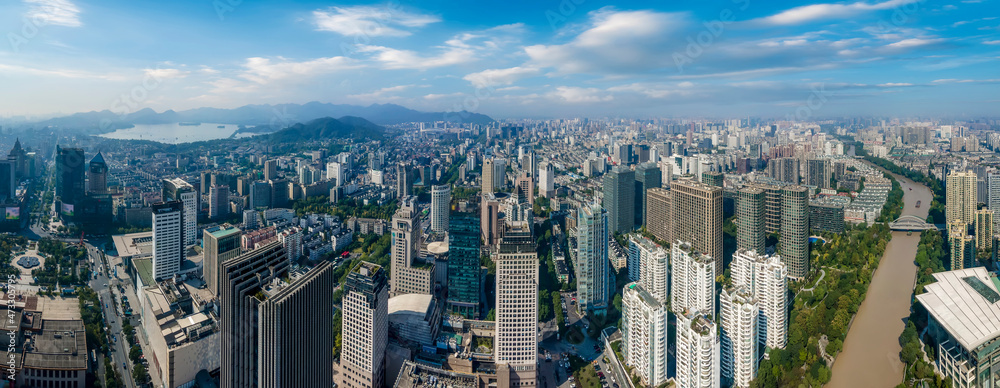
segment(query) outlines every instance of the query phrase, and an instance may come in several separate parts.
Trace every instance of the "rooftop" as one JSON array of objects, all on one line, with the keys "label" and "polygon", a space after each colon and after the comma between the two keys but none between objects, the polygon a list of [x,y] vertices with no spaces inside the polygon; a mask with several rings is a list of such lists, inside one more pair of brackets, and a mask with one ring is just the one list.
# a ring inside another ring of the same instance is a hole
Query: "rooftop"
[{"label": "rooftop", "polygon": [[986,268],[977,267],[932,274],[937,281],[924,287],[925,293],[917,295],[917,299],[928,311],[962,346],[971,351],[984,344],[1000,336],[1000,306],[996,302],[1000,297],[997,296],[997,287]]},{"label": "rooftop", "polygon": [[413,316],[423,320],[433,312],[434,305],[433,296],[428,294],[405,294],[390,298],[388,301],[388,314],[391,316],[395,314]]},{"label": "rooftop", "polygon": [[87,351],[84,325],[82,320],[43,320],[41,333],[34,336],[32,346],[26,346],[24,356],[23,367],[38,369],[76,370],[87,370]]},{"label": "rooftop", "polygon": [[141,258],[132,260],[133,265],[136,269],[136,271],[141,280],[144,285],[154,285],[155,283],[152,272],[152,258]]},{"label": "rooftop", "polygon": [[112,238],[118,255],[122,257],[143,256],[151,256],[153,248],[152,243],[152,231],[121,235],[114,235]]}]

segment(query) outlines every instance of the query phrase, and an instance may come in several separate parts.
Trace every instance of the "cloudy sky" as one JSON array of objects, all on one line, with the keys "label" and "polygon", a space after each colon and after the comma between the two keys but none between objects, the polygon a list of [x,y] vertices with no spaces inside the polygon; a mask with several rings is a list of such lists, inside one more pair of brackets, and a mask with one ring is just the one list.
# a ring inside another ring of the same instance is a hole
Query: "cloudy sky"
[{"label": "cloudy sky", "polygon": [[485,1],[474,2],[398,0],[370,3],[215,0],[182,1],[4,0],[0,10],[0,116],[38,115],[96,110],[181,109],[311,101],[354,104],[393,103],[428,111],[468,110],[500,117],[740,117],[745,115],[812,118],[859,114],[973,117],[1000,113],[1000,11],[996,0],[901,0],[816,3],[753,0],[616,2],[612,4],[589,0]]}]

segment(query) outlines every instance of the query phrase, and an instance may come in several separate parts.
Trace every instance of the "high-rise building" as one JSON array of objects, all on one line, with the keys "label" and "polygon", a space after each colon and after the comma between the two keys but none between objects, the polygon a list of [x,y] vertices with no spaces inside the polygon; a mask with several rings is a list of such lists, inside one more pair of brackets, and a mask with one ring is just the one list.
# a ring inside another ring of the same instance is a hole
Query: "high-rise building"
[{"label": "high-rise building", "polygon": [[686,311],[677,314],[676,331],[676,374],[675,379],[677,388],[712,387],[721,387],[720,374],[721,370],[720,359],[720,345],[716,325],[711,318],[712,313],[696,311]]},{"label": "high-rise building", "polygon": [[975,224],[976,232],[975,236],[976,240],[976,247],[977,251],[992,252],[993,248],[994,212],[986,208],[976,211],[976,220]]},{"label": "high-rise building", "polygon": [[197,238],[198,194],[194,187],[185,181],[179,178],[163,180],[163,186],[162,197],[164,201],[169,201],[174,200],[183,202],[184,220],[183,230],[184,244],[186,246],[195,245]]},{"label": "high-rise building", "polygon": [[948,237],[950,252],[950,258],[951,270],[958,270],[968,268],[975,267],[975,243],[972,236],[967,235],[968,226],[959,219],[957,219],[949,224]]},{"label": "high-rise building", "polygon": [[219,289],[219,269],[222,263],[236,257],[242,253],[241,246],[241,230],[234,226],[227,224],[219,226],[215,226],[207,228],[203,231],[203,249],[204,255],[202,271],[203,279],[206,283],[208,289],[214,295],[218,295]]},{"label": "high-rise building", "polygon": [[608,212],[608,226],[609,232],[627,233],[634,230],[635,172],[619,165],[603,177],[603,206]]},{"label": "high-rise building", "polygon": [[66,148],[57,146],[57,154],[55,164],[56,171],[55,194],[65,206],[66,204],[73,205],[85,195],[85,180],[86,162],[84,158],[84,152],[82,148]]},{"label": "high-rise building", "polygon": [[749,251],[738,249],[735,253],[731,266],[732,282],[733,286],[746,286],[757,301],[760,310],[759,319],[759,336],[761,343],[772,349],[784,348],[787,342],[788,314],[787,306],[788,299],[787,284],[788,270],[780,257],[776,255],[765,256],[754,251]]},{"label": "high-rise building", "polygon": [[808,185],[815,186],[821,188],[830,188],[831,178],[831,169],[830,161],[827,159],[811,159],[807,161],[808,169]]},{"label": "high-rise building", "polygon": [[534,188],[535,186],[534,177],[530,176],[523,172],[522,175],[516,180],[515,191],[521,202],[525,202],[533,206],[535,194]]},{"label": "high-rise building", "polygon": [[541,197],[552,198],[555,194],[555,187],[554,182],[555,176],[555,172],[553,164],[549,162],[544,162],[540,164],[538,172],[539,180],[539,193]]},{"label": "high-rise building", "polygon": [[673,235],[669,241],[679,240],[688,242],[693,250],[706,254],[715,259],[715,272],[719,274],[723,273],[723,261],[722,224],[723,212],[722,207],[723,197],[721,188],[707,185],[692,181],[678,181],[671,185],[673,209],[672,219],[674,220]]},{"label": "high-rise building", "polygon": [[272,159],[270,160],[266,160],[263,165],[264,179],[265,181],[274,180],[278,179],[277,172],[277,160]]},{"label": "high-rise building", "polygon": [[722,172],[714,171],[706,171],[701,174],[702,179],[702,183],[710,186],[722,188],[724,185],[724,175]]},{"label": "high-rise building", "polygon": [[417,197],[409,196],[400,199],[400,207],[394,215],[392,221],[392,248],[391,252],[392,260],[390,282],[390,294],[394,296],[413,293],[422,294],[434,294],[434,264],[425,263],[419,255],[423,237],[419,218],[420,212],[417,206]]},{"label": "high-rise building", "polygon": [[152,217],[152,242],[153,246],[152,259],[152,268],[154,279],[163,279],[171,277],[179,271],[184,257],[184,213],[183,215],[184,205],[182,201],[171,201],[151,205]]},{"label": "high-rise building", "polygon": [[260,227],[260,218],[258,212],[255,210],[244,210],[242,219],[243,223],[243,230],[247,231],[256,229]]},{"label": "high-rise building", "polygon": [[651,294],[640,283],[630,283],[624,287],[622,301],[622,354],[625,364],[633,367],[634,372],[639,375],[645,386],[658,386],[667,380],[668,341],[668,310],[663,302]]},{"label": "high-rise building", "polygon": [[671,241],[674,221],[672,215],[673,210],[672,197],[672,193],[669,189],[661,188],[649,188],[646,193],[646,230],[648,231],[659,240],[664,241]]},{"label": "high-rise building", "polygon": [[609,230],[608,224],[609,220],[608,213],[595,202],[579,208],[576,227],[577,235],[577,247],[574,259],[577,281],[578,302],[577,307],[581,314],[593,313],[598,314],[604,314],[610,303],[613,292],[612,276],[608,254]]},{"label": "high-rise building", "polygon": [[[987,177],[988,195],[987,193],[988,203],[988,208],[994,212],[994,214],[1000,213],[1000,172],[990,172]],[[994,217],[995,229],[1000,226],[995,224],[1000,224],[1000,217]]]},{"label": "high-rise building", "polygon": [[400,163],[396,165],[397,191],[397,197],[400,198],[413,195],[414,176],[411,165],[406,163]]},{"label": "high-rise building", "polygon": [[458,314],[468,319],[480,319],[480,293],[481,287],[480,264],[481,253],[480,248],[480,216],[476,211],[467,212],[453,211],[450,215],[448,230],[449,247],[448,268],[448,284],[447,307],[449,313]]},{"label": "high-rise building", "polygon": [[209,196],[209,219],[217,219],[228,216],[230,208],[229,207],[229,190],[228,186],[217,186],[219,185],[210,187]]},{"label": "high-rise building", "polygon": [[671,307],[675,312],[694,311],[715,312],[715,283],[716,271],[715,258],[701,253],[693,249],[689,243],[677,240],[673,243],[670,257],[671,271]]},{"label": "high-rise building", "polygon": [[788,157],[783,158],[771,159],[768,164],[768,174],[771,178],[791,184],[798,184],[800,175],[800,166],[799,159]]},{"label": "high-rise building", "polygon": [[249,204],[252,209],[266,209],[271,207],[271,196],[272,190],[271,186],[268,182],[256,181],[250,184]]},{"label": "high-rise building", "polygon": [[647,238],[640,235],[632,235],[629,239],[629,258],[627,267],[630,280],[642,285],[644,289],[661,303],[667,303],[669,290],[668,278],[669,266],[669,252],[658,244]]},{"label": "high-rise building", "polygon": [[496,287],[495,363],[510,370],[509,385],[527,387],[535,386],[538,343],[538,277],[539,263],[534,238],[529,224],[525,222],[509,226],[493,254],[493,259],[496,265]]},{"label": "high-rise building", "polygon": [[758,319],[760,310],[755,299],[746,286],[739,286],[721,290],[720,297],[721,330],[719,334],[720,340],[721,378],[730,386],[734,387],[747,388],[756,375],[758,354]]},{"label": "high-rise building", "polygon": [[0,160],[0,203],[6,203],[9,199],[13,199],[16,195],[16,189],[17,181],[15,167],[15,162],[10,160]]},{"label": "high-rise building", "polygon": [[784,186],[782,190],[782,205],[781,226],[779,242],[779,252],[787,267],[790,277],[801,279],[806,277],[810,271],[809,264],[809,242],[808,238],[809,230],[809,220],[808,189],[801,186]]},{"label": "high-rise building", "polygon": [[755,186],[764,190],[764,202],[765,234],[771,234],[780,232],[781,228],[782,204],[782,187],[777,185],[763,184],[759,184]]},{"label": "high-rise building", "polygon": [[947,176],[946,187],[946,222],[949,224],[956,220],[962,220],[966,225],[974,223],[977,198],[977,189],[976,182],[977,176],[971,171],[953,172]]},{"label": "high-rise building", "polygon": [[89,162],[88,171],[88,193],[103,194],[107,192],[107,181],[108,167],[101,152],[98,152],[93,159]]},{"label": "high-rise building", "polygon": [[764,190],[754,187],[743,187],[738,191],[736,203],[737,249],[753,250],[757,252],[764,252],[766,239],[765,232],[765,194]]},{"label": "high-rise building", "polygon": [[343,305],[342,352],[340,363],[342,374],[338,385],[347,388],[379,388],[388,385],[384,382],[386,366],[385,353],[388,342],[388,290],[385,270],[373,263],[360,262],[350,272],[344,287]]},{"label": "high-rise building", "polygon": [[500,202],[494,193],[484,192],[481,198],[481,230],[483,243],[487,246],[493,246],[498,243],[501,233]]},{"label": "high-rise building", "polygon": [[656,163],[648,162],[637,166],[635,172],[635,192],[634,207],[635,225],[646,225],[647,194],[649,188],[660,188],[662,185],[662,174]]},{"label": "high-rise building", "polygon": [[330,180],[335,182],[334,185],[339,186],[345,186],[347,178],[347,170],[345,165],[341,163],[337,162],[330,162],[326,164],[327,172],[327,178]]},{"label": "high-rise building", "polygon": [[491,193],[495,192],[500,188],[505,186],[506,176],[506,163],[504,159],[496,158],[486,158],[483,163],[481,176],[482,184],[482,193]]},{"label": "high-rise building", "polygon": [[447,185],[435,185],[431,187],[431,205],[430,210],[431,228],[432,232],[443,233],[448,231],[451,196],[451,186]]}]

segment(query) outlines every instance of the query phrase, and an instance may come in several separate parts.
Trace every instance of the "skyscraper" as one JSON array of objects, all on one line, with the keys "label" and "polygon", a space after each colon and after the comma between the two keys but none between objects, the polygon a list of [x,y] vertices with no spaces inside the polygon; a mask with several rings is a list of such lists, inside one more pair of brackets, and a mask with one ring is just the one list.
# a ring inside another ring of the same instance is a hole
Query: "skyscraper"
[{"label": "skyscraper", "polygon": [[711,317],[711,313],[696,311],[687,311],[677,313],[676,332],[676,384],[678,388],[699,387],[720,387],[720,345],[716,326]]},{"label": "skyscraper", "polygon": [[195,244],[196,240],[198,208],[198,194],[194,187],[185,181],[179,178],[172,179],[163,179],[163,186],[162,197],[164,201],[174,200],[183,202],[184,220],[183,231],[184,245],[189,246]]},{"label": "skyscraper", "polygon": [[168,278],[179,272],[184,257],[184,242],[183,233],[184,217],[183,213],[184,205],[181,201],[170,201],[151,205],[152,215],[152,240],[153,248],[152,257],[153,275],[156,280]]},{"label": "skyscraper", "polygon": [[667,377],[668,343],[668,311],[665,304],[650,293],[639,283],[630,283],[623,288],[622,307],[622,345],[621,350],[625,364],[633,367],[635,372],[639,375],[646,386],[657,386],[666,381]]},{"label": "skyscraper", "polygon": [[15,167],[15,162],[10,160],[0,160],[0,203],[5,203],[7,200],[12,199],[16,196],[16,185],[17,183]]},{"label": "skyscraper", "polygon": [[85,178],[86,162],[84,158],[84,152],[82,148],[66,148],[57,146],[57,154],[55,164],[56,171],[55,194],[65,206],[66,203],[72,205],[85,195]]},{"label": "skyscraper", "polygon": [[494,193],[496,189],[494,186],[494,158],[488,158],[483,161],[481,180],[481,187],[482,193]]},{"label": "skyscraper", "polygon": [[627,233],[634,230],[635,172],[619,165],[603,177],[603,206],[608,212],[608,226],[609,232]]},{"label": "skyscraper", "polygon": [[443,233],[449,230],[449,217],[451,197],[451,189],[450,185],[435,185],[431,187],[431,203],[430,212],[431,228],[432,232]]},{"label": "skyscraper", "polygon": [[765,246],[765,194],[764,190],[754,187],[742,187],[737,194],[738,196],[736,201],[737,249],[753,250],[757,252],[764,252]]},{"label": "skyscraper", "polygon": [[612,276],[608,254],[609,229],[608,224],[608,213],[595,202],[579,208],[577,222],[577,251],[574,257],[577,281],[578,303],[578,311],[582,314],[592,313],[599,314],[605,314],[613,292]]},{"label": "skyscraper", "polygon": [[978,251],[989,252],[993,251],[994,212],[986,208],[976,211],[976,222],[975,224],[976,232],[975,236],[976,240],[976,248]]},{"label": "skyscraper", "polygon": [[764,200],[765,234],[770,234],[780,232],[781,228],[782,204],[782,190],[781,186],[766,184],[759,184],[755,186],[764,190]]},{"label": "skyscraper", "polygon": [[327,178],[332,181],[335,181],[334,185],[339,186],[345,186],[347,178],[347,170],[345,165],[341,163],[337,162],[330,162],[326,164],[327,170]]},{"label": "skyscraper", "polygon": [[977,198],[977,189],[976,182],[977,176],[971,171],[953,172],[947,176],[946,189],[946,221],[949,225],[955,220],[962,220],[966,225],[974,223]]},{"label": "skyscraper", "polygon": [[238,256],[241,252],[241,230],[234,226],[225,223],[224,225],[207,228],[203,231],[203,249],[204,255],[202,271],[203,279],[206,283],[208,289],[214,295],[218,295],[219,289],[219,269],[222,263]]},{"label": "skyscraper", "polygon": [[211,187],[209,191],[209,219],[217,219],[228,216],[230,208],[229,207],[229,190],[228,186],[221,186],[217,185]]},{"label": "skyscraper", "polygon": [[419,256],[423,236],[419,219],[420,214],[417,204],[417,197],[409,196],[400,199],[400,207],[394,215],[392,221],[392,260],[390,282],[392,296],[412,293],[423,294],[434,294],[434,276],[433,264],[427,264]]},{"label": "skyscraper", "polygon": [[533,235],[529,223],[520,223],[509,226],[494,253],[494,261],[496,265],[496,287],[495,364],[509,369],[510,386],[535,386],[538,340],[538,275],[539,263]]},{"label": "skyscraper", "polygon": [[629,257],[628,268],[630,280],[642,285],[647,292],[662,303],[667,303],[669,290],[668,278],[669,266],[669,252],[661,246],[649,239],[640,235],[632,235],[629,239]]},{"label": "skyscraper", "polygon": [[675,223],[673,227],[673,235],[670,241],[679,240],[690,243],[691,248],[714,258],[716,267],[715,272],[720,275],[723,271],[722,218],[722,207],[723,197],[721,188],[715,187],[692,181],[677,181],[671,186],[673,207],[672,218]]},{"label": "skyscraper", "polygon": [[103,194],[107,192],[107,181],[108,167],[103,157],[102,153],[98,152],[93,159],[89,162],[88,171],[88,193]]},{"label": "skyscraper", "polygon": [[635,194],[634,205],[635,225],[646,225],[647,190],[653,188],[660,188],[662,184],[662,174],[659,168],[655,163],[648,162],[640,164],[636,167],[635,174],[636,179],[635,184]]},{"label": "skyscraper", "polygon": [[550,198],[555,195],[555,187],[554,185],[555,173],[553,164],[549,162],[544,162],[540,164],[538,173],[539,179],[539,195],[543,197]]},{"label": "skyscraper", "polygon": [[396,165],[397,189],[397,197],[400,198],[413,195],[413,190],[414,178],[411,165],[404,163],[400,163]]},{"label": "skyscraper", "polygon": [[492,193],[496,192],[498,188],[505,186],[506,174],[506,163],[504,159],[498,158],[486,158],[483,163],[481,176],[482,184],[482,193]]},{"label": "skyscraper", "polygon": [[529,205],[533,205],[535,196],[534,187],[535,186],[534,177],[530,176],[523,172],[516,181],[515,189],[516,193],[520,199],[520,201],[528,203]]},{"label": "skyscraper", "polygon": [[672,197],[672,193],[669,189],[659,188],[649,188],[646,194],[647,207],[646,212],[646,230],[662,241],[672,241],[673,227],[674,221],[672,216],[673,210]]},{"label": "skyscraper", "polygon": [[807,161],[808,169],[808,185],[815,186],[821,188],[830,188],[831,174],[830,160],[826,159],[811,159]]},{"label": "skyscraper", "polygon": [[480,218],[478,212],[465,212],[453,211],[450,215],[448,230],[449,247],[448,268],[448,289],[447,304],[448,312],[460,315],[468,319],[480,319],[480,293],[481,287],[480,264]]},{"label": "skyscraper", "polygon": [[272,159],[265,161],[263,166],[264,178],[265,181],[274,180],[278,179],[277,172],[277,160]]},{"label": "skyscraper", "polygon": [[721,361],[721,376],[730,386],[744,388],[749,387],[751,380],[756,376],[758,353],[758,319],[760,310],[755,299],[746,286],[737,286],[722,290],[719,297],[720,301],[721,329],[720,335]]},{"label": "skyscraper", "polygon": [[788,268],[789,276],[800,279],[805,278],[809,272],[809,242],[808,238],[809,222],[808,190],[801,186],[784,186],[782,190],[782,207],[781,226],[779,242],[779,252]]},{"label": "skyscraper", "polygon": [[384,381],[385,371],[385,352],[388,342],[388,294],[385,270],[373,263],[360,262],[350,272],[344,287],[343,305],[342,352],[340,363],[342,372],[340,386],[347,388],[379,388],[387,385]]},{"label": "skyscraper", "polygon": [[670,258],[672,280],[670,285],[671,289],[671,307],[675,312],[694,311],[715,312],[715,295],[716,259],[694,250],[689,243],[677,240],[673,243]]},{"label": "skyscraper", "polygon": [[788,270],[780,257],[776,255],[765,256],[754,251],[749,251],[738,249],[735,253],[731,266],[732,282],[734,286],[746,286],[757,301],[760,310],[759,319],[759,337],[761,343],[772,349],[784,348],[787,342],[788,314],[787,305],[788,299],[787,284]]},{"label": "skyscraper", "polygon": [[967,225],[959,219],[957,219],[949,224],[948,234],[949,238],[950,258],[951,270],[957,270],[974,267],[975,249],[975,243],[972,236],[967,236]]}]

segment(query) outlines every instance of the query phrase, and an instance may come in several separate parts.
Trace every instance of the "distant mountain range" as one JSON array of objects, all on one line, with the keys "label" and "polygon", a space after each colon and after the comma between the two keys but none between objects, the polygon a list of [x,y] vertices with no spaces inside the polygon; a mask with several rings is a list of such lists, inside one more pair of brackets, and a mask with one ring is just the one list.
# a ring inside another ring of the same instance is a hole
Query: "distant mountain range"
[{"label": "distant mountain range", "polygon": [[322,118],[341,117],[361,118],[378,125],[392,125],[411,122],[427,122],[442,121],[485,124],[495,121],[488,116],[464,111],[455,113],[439,112],[422,112],[393,104],[374,104],[366,107],[353,105],[310,102],[305,104],[249,105],[233,109],[199,108],[177,112],[170,110],[159,113],[147,108],[123,116],[108,110],[85,112],[23,125],[26,127],[51,126],[97,134],[108,132],[138,124],[166,124],[182,122],[233,124],[245,126],[261,126],[270,127],[275,130]]}]

